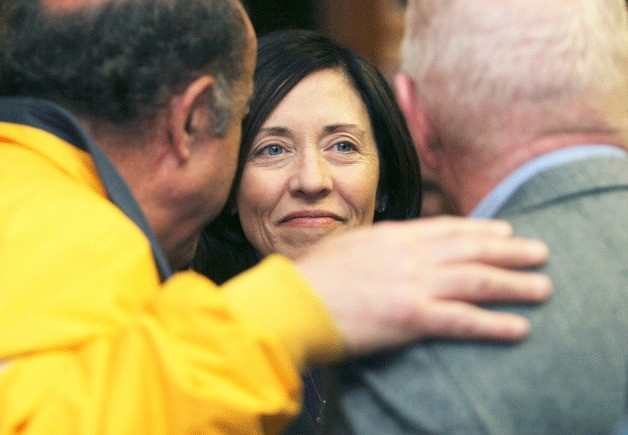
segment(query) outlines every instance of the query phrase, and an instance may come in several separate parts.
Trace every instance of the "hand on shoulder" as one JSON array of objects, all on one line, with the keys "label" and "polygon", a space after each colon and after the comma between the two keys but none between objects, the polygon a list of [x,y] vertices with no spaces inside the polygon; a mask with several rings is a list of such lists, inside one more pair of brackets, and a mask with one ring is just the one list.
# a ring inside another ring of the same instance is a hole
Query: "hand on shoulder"
[{"label": "hand on shoulder", "polygon": [[537,303],[545,301],[551,293],[551,281],[544,275],[514,269],[542,265],[548,258],[548,248],[541,242],[513,236],[512,226],[505,222],[452,217],[438,217],[402,222],[388,222],[357,230],[323,241],[295,262],[329,309],[343,335],[349,354],[358,354],[428,338],[519,340],[527,334],[529,327],[527,320],[514,314],[484,310],[475,304],[516,302]]}]

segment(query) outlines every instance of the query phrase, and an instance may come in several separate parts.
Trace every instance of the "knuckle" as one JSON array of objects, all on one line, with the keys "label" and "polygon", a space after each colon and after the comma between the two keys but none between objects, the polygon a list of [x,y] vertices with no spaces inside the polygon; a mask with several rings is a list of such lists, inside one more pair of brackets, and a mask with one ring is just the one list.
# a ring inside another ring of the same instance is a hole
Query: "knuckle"
[{"label": "knuckle", "polygon": [[476,295],[481,296],[491,296],[494,292],[496,282],[494,277],[489,276],[483,269],[479,267],[475,267],[471,274],[471,270],[468,275],[473,275],[469,276],[470,288]]},{"label": "knuckle", "polygon": [[455,332],[454,333],[457,337],[462,338],[471,338],[477,336],[478,332],[477,328],[477,324],[471,318],[462,316],[458,318],[458,322],[456,323],[454,328]]},{"label": "knuckle", "polygon": [[400,331],[402,335],[418,339],[426,336],[430,324],[429,315],[429,310],[427,309],[425,300],[417,300],[410,302],[406,300],[404,303],[397,303],[390,311],[390,320],[396,329]]},{"label": "knuckle", "polygon": [[458,297],[467,301],[485,300],[493,297],[494,289],[499,285],[496,281],[496,277],[490,274],[486,267],[481,265],[464,265],[456,268],[450,274],[447,288],[444,289],[450,297]]}]

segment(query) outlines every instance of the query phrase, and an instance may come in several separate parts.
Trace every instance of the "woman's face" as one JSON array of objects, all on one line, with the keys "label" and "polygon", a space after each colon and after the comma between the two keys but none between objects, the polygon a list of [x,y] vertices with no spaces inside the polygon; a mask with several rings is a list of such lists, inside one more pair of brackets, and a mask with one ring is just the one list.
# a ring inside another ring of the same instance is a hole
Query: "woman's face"
[{"label": "woman's face", "polygon": [[237,197],[237,207],[244,232],[257,251],[263,255],[277,252],[294,259],[323,237],[358,226],[373,223],[379,175],[378,151],[365,105],[356,91],[342,72],[330,68],[312,73],[296,85],[277,106],[262,126],[254,139],[244,167]]}]

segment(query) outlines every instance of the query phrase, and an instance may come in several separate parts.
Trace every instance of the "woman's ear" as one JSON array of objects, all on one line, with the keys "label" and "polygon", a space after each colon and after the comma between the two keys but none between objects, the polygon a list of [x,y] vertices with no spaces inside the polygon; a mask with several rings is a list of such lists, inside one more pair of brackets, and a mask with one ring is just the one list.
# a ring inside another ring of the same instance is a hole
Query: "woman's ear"
[{"label": "woman's ear", "polygon": [[395,88],[399,105],[406,119],[409,129],[420,159],[432,169],[438,167],[438,160],[436,155],[430,144],[434,142],[435,134],[435,130],[417,93],[413,79],[404,73],[399,73],[395,78]]},{"label": "woman's ear", "polygon": [[212,120],[210,103],[211,101],[210,95],[213,90],[214,80],[212,76],[204,75],[191,82],[182,93],[172,98],[170,105],[170,112],[168,120],[168,138],[173,151],[179,160],[186,161],[190,155],[190,147],[195,135],[199,133],[207,133],[211,131],[210,127]]}]

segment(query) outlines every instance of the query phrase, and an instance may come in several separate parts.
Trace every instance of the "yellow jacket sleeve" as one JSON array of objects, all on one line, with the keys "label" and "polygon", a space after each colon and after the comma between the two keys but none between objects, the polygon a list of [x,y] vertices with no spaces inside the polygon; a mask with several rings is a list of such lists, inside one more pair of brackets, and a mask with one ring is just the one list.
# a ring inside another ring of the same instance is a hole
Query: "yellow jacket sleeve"
[{"label": "yellow jacket sleeve", "polygon": [[108,201],[87,172],[69,177],[53,165],[40,163],[42,156],[0,146],[0,308],[0,425],[0,434],[24,433],[45,434],[276,433],[298,412],[301,390],[299,369],[308,361],[330,361],[339,358],[342,348],[340,337],[324,307],[288,260],[274,256],[221,288],[193,272],[178,273],[161,285],[144,235]]},{"label": "yellow jacket sleeve", "polygon": [[[0,433],[144,433],[148,434],[193,432],[204,433],[275,433],[299,410],[300,378],[294,366],[303,362],[290,360],[296,353],[286,352],[276,338],[262,325],[256,327],[235,312],[217,290],[190,272],[174,276],[155,297],[147,301],[143,309],[108,331],[92,335],[70,345],[47,346],[30,354],[13,356],[0,378]],[[254,280],[257,273],[266,274],[265,268],[278,269],[271,259],[269,266],[261,265],[258,271],[250,271],[247,280]],[[70,316],[80,316],[80,306],[64,304]],[[67,316],[65,328],[71,329],[77,320]],[[299,337],[299,342],[306,342],[307,337]],[[19,339],[15,331],[7,331]],[[60,311],[57,322],[62,322]],[[277,312],[277,306],[268,312]],[[41,318],[41,327],[47,322]],[[230,291],[238,292],[235,285]]]}]

